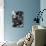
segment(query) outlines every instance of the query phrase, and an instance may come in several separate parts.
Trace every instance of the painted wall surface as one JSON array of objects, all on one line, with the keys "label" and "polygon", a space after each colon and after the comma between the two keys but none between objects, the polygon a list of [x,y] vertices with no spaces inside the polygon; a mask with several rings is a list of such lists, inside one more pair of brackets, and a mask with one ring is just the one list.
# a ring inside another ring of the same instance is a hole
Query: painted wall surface
[{"label": "painted wall surface", "polygon": [[[35,11],[36,12],[38,12],[40,8],[40,0],[5,0],[4,3],[5,1],[4,5],[5,5],[4,9],[5,7],[4,12],[4,32],[5,38],[4,36],[5,40],[10,41],[17,41],[21,38],[25,36],[30,30],[31,32],[32,24],[32,19],[33,21],[34,17],[36,17]],[[11,13],[13,12],[11,11],[15,9],[16,11],[19,10],[24,11],[24,27],[22,28],[13,28],[12,25],[12,14]]]}]

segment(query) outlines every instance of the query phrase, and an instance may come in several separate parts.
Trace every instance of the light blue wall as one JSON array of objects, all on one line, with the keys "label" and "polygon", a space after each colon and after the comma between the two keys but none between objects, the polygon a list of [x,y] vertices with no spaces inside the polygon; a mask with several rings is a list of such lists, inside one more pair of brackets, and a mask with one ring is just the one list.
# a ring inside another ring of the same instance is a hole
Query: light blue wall
[{"label": "light blue wall", "polygon": [[[5,5],[4,14],[5,15],[4,18],[5,16],[4,23],[5,21],[4,26],[5,30],[4,28],[5,33],[4,31],[5,38],[4,36],[5,40],[10,41],[17,41],[21,38],[25,36],[30,30],[31,32],[32,25],[32,21],[34,17],[36,17],[35,11],[36,12],[39,8],[40,10],[40,0],[5,0],[5,4],[3,5]],[[13,28],[12,25],[12,15],[11,14],[12,10],[16,9],[14,10],[20,10],[24,11],[24,28]]]}]

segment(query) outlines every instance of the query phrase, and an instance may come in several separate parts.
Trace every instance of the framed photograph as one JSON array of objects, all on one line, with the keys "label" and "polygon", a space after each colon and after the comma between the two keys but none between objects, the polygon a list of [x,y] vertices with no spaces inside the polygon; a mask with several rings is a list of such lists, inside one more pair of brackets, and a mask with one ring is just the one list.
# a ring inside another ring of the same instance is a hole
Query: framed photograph
[{"label": "framed photograph", "polygon": [[13,22],[12,26],[15,27],[23,27],[24,25],[24,15],[23,11],[12,11],[12,24]]}]

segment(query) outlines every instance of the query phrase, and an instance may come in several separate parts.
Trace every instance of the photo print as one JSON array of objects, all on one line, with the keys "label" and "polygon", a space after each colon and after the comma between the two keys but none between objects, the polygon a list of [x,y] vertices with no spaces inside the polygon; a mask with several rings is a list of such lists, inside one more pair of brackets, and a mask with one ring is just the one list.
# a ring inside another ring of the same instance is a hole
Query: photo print
[{"label": "photo print", "polygon": [[24,12],[22,11],[12,11],[12,27],[24,27]]}]

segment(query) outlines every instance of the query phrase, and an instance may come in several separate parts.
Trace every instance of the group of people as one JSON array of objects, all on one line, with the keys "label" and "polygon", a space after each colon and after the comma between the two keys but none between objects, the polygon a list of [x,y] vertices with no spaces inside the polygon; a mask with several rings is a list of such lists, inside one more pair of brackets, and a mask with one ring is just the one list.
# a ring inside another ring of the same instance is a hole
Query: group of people
[{"label": "group of people", "polygon": [[15,27],[19,26],[23,24],[23,12],[22,11],[18,11],[14,13],[16,14],[14,15],[13,13],[12,17],[13,27]]}]

